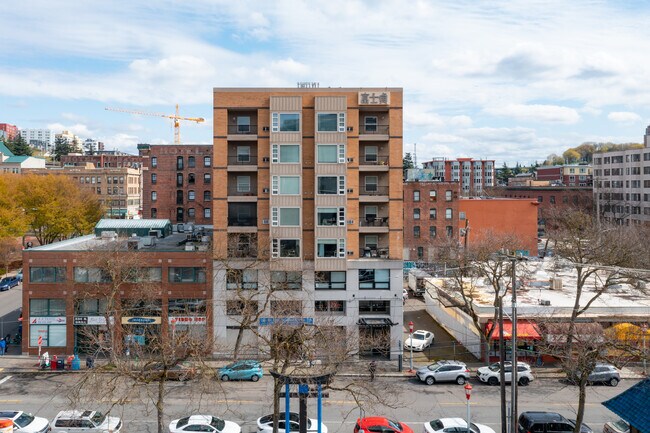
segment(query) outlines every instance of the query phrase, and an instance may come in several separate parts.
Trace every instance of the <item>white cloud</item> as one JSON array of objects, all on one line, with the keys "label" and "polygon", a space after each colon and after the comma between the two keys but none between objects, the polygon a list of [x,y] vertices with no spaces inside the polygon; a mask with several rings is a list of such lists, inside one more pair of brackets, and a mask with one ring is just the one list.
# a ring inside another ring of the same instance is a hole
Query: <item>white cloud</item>
[{"label": "white cloud", "polygon": [[608,119],[618,123],[630,123],[639,122],[643,119],[639,115],[633,112],[611,112],[607,115]]},{"label": "white cloud", "polygon": [[47,125],[47,129],[53,130],[55,133],[59,133],[63,131],[67,131],[71,132],[81,138],[89,138],[93,136],[93,132],[88,129],[87,125],[78,123],[77,124],[67,125],[67,126],[60,123],[52,123]]},{"label": "white cloud", "polygon": [[485,111],[490,114],[500,116],[505,116],[529,121],[542,122],[572,124],[577,123],[580,119],[580,115],[576,110],[572,108],[554,105],[550,105],[532,104],[528,105],[524,104],[509,104],[502,106],[487,107]]}]

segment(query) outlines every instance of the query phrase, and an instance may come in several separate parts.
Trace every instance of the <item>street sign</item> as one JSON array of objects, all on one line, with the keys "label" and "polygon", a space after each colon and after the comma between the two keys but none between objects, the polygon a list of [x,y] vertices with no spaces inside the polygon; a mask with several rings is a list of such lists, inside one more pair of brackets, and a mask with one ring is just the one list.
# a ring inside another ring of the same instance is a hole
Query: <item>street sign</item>
[{"label": "street sign", "polygon": [[42,346],[43,338],[42,336],[39,336],[37,342],[38,346]]}]

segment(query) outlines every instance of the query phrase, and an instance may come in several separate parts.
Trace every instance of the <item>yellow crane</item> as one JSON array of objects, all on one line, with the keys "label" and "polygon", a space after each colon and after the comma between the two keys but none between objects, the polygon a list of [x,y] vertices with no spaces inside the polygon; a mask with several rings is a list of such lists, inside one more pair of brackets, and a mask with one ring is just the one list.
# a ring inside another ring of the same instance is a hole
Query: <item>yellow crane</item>
[{"label": "yellow crane", "polygon": [[155,113],[136,110],[106,107],[105,110],[112,111],[143,115],[151,116],[168,118],[173,120],[174,130],[174,144],[181,144],[180,137],[180,120],[193,121],[191,122],[201,123],[205,121],[205,119],[201,117],[183,117],[179,115],[179,106],[180,105],[176,104],[176,110],[175,114],[169,115],[162,113]]}]

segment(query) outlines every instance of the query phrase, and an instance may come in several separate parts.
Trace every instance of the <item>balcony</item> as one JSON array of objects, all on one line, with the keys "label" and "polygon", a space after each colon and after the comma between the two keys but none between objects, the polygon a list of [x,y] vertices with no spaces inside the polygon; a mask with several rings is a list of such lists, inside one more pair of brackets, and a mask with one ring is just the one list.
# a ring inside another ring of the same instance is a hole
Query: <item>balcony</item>
[{"label": "balcony", "polygon": [[257,140],[258,126],[257,110],[247,110],[228,110],[227,140],[232,141],[238,141]]},{"label": "balcony", "polygon": [[389,251],[388,247],[376,247],[368,246],[360,249],[359,257],[365,259],[367,258],[372,259],[389,259]]},{"label": "balcony", "polygon": [[246,125],[244,124],[240,125],[234,124],[228,124],[228,135],[242,136],[243,135],[257,135],[257,125],[250,124]]},{"label": "balcony", "polygon": [[227,192],[229,201],[257,201],[257,173],[252,173],[250,174],[229,174]]},{"label": "balcony", "polygon": [[360,125],[360,134],[365,135],[389,135],[389,125],[365,124],[367,125]]},{"label": "balcony", "polygon": [[257,171],[257,167],[258,159],[257,155],[240,154],[238,155],[229,155],[227,158],[228,171],[234,171],[238,172],[245,171]]},{"label": "balcony", "polygon": [[237,258],[252,259],[257,258],[258,254],[257,247],[257,234],[228,234],[228,257],[233,258]]},{"label": "balcony", "polygon": [[359,231],[362,233],[388,233],[389,229],[389,217],[373,216],[366,216],[365,218],[361,217],[359,221]]},{"label": "balcony", "polygon": [[228,232],[257,232],[257,203],[228,203]]}]

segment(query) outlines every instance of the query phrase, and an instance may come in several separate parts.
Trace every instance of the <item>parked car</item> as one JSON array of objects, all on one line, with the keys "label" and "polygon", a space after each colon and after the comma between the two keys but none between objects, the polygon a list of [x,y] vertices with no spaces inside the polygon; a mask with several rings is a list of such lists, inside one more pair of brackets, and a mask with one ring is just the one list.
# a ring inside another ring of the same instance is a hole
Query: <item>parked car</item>
[{"label": "parked car", "polygon": [[[551,432],[556,433],[569,432],[573,432],[576,425],[574,420],[570,420],[558,413],[550,412],[532,411],[528,411],[520,414],[518,421],[518,433],[544,433]],[[580,429],[580,433],[594,433],[590,427],[583,423]]]},{"label": "parked car", "polygon": [[236,423],[231,421],[227,421],[220,418],[208,415],[192,415],[190,416],[174,420],[169,424],[169,429],[170,433],[195,432],[220,433],[241,433],[241,427]]},{"label": "parked car", "polygon": [[68,410],[59,412],[51,423],[51,429],[53,433],[73,433],[82,432],[87,433],[91,432],[104,433],[120,433],[123,424],[120,418],[105,415],[97,411]]},{"label": "parked car", "polygon": [[[270,415],[263,416],[257,419],[257,433],[273,433],[273,414],[268,414]],[[299,432],[299,414],[295,412],[289,412],[290,432]],[[307,431],[310,433],[314,433],[318,431],[318,423],[316,419],[307,418]],[[278,428],[278,432],[285,432],[286,421],[285,412],[279,412]],[[327,433],[327,427],[321,422],[321,433]]]},{"label": "parked car", "polygon": [[[500,383],[500,364],[492,364],[486,369],[483,368],[479,369],[478,376],[479,380],[490,385],[496,385]],[[534,380],[530,367],[526,364],[517,364],[517,373],[518,383],[524,387]],[[512,379],[512,364],[504,366],[505,382],[510,383]]]},{"label": "parked car", "polygon": [[[478,379],[481,374],[487,373],[493,368],[499,369],[501,363],[498,362],[491,364],[488,366],[481,367],[477,369],[477,377]],[[518,366],[522,366],[529,370],[531,369],[531,367],[528,363],[522,362],[518,362],[517,364]],[[511,367],[513,362],[509,361],[504,361],[504,367]]]},{"label": "parked car", "polygon": [[140,378],[145,381],[155,381],[160,379],[164,375],[165,380],[171,380],[182,381],[194,379],[197,373],[196,368],[189,363],[180,363],[166,369],[166,372],[163,364],[159,363],[154,363],[149,365],[144,366]]},{"label": "parked car", "polygon": [[13,287],[18,286],[19,282],[20,282],[16,276],[7,276],[9,277],[5,277],[0,280],[0,291],[4,291],[8,290]]},{"label": "parked car", "polygon": [[466,381],[470,379],[470,371],[467,367],[466,364],[458,361],[439,361],[428,366],[419,368],[416,373],[419,380],[428,384],[428,385],[432,385],[437,382],[455,382],[462,386]]},{"label": "parked car", "polygon": [[[454,432],[463,433],[467,432],[467,421],[462,418],[441,418],[425,423],[424,424],[424,433],[443,433]],[[496,433],[493,429],[485,425],[480,424],[470,423],[470,433]]]},{"label": "parked car", "polygon": [[376,432],[389,433],[413,433],[413,430],[408,425],[382,417],[367,417],[358,419],[354,429],[354,433],[372,433]]},{"label": "parked car", "polygon": [[40,417],[36,417],[31,414],[22,411],[12,410],[0,410],[0,419],[12,419],[14,432],[31,433],[47,433],[50,429],[49,421],[45,418]]},{"label": "parked car", "polygon": [[424,330],[416,330],[412,335],[407,338],[404,344],[404,350],[410,350],[412,346],[413,351],[422,351],[429,346],[433,345],[434,341],[434,333]]},{"label": "parked car", "polygon": [[263,370],[261,365],[259,362],[250,360],[245,360],[241,361],[237,361],[219,369],[217,373],[218,378],[223,381],[234,380],[246,380],[250,379],[251,381],[256,382],[263,376]]},{"label": "parked car", "polygon": [[[608,364],[597,364],[592,372],[589,374],[587,379],[588,383],[603,383],[612,386],[617,386],[621,379],[619,371],[615,366]],[[573,373],[567,375],[568,380],[573,383],[577,383],[579,380],[577,374]]]},{"label": "parked car", "polygon": [[603,433],[630,433],[630,425],[626,421],[622,420],[607,422],[604,426]]}]

